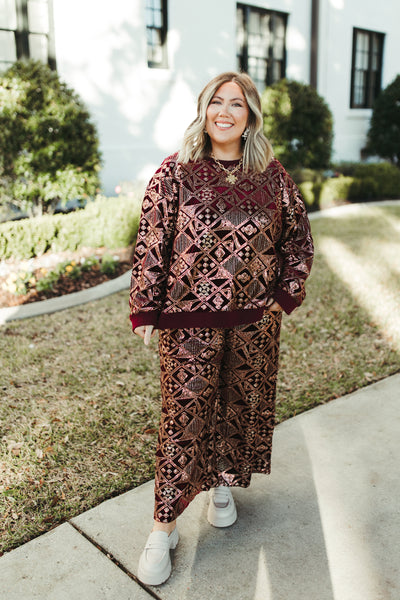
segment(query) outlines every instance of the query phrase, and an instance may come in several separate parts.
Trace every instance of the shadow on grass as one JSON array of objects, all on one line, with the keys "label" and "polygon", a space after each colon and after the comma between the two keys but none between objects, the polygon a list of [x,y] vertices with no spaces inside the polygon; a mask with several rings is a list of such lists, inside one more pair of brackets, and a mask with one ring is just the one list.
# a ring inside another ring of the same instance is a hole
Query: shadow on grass
[{"label": "shadow on grass", "polygon": [[381,209],[371,207],[369,217],[342,219],[321,219],[312,222],[316,251],[313,269],[307,285],[307,297],[301,309],[283,319],[281,350],[281,367],[278,379],[277,420],[281,421],[320,404],[348,393],[400,370],[400,312],[397,305],[400,292],[399,277],[392,276],[400,271],[400,246],[397,228],[400,221],[394,214],[392,226],[388,234],[387,213]]}]

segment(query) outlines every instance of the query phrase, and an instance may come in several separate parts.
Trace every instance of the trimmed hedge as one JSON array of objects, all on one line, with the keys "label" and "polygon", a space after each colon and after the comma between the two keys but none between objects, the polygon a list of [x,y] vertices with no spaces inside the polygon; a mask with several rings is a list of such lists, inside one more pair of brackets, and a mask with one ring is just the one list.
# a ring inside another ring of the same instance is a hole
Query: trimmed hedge
[{"label": "trimmed hedge", "polygon": [[335,168],[340,174],[336,177],[327,178],[323,172],[306,169],[300,169],[292,171],[291,175],[301,191],[309,211],[315,211],[346,202],[362,202],[374,200],[395,199],[400,199],[400,169],[389,163],[364,164],[356,163],[345,163]]},{"label": "trimmed hedge", "polygon": [[[125,247],[133,243],[136,237],[141,209],[142,189],[132,194],[115,198],[98,197],[95,201],[89,202],[85,208],[68,214],[45,216],[8,222],[0,224],[0,260],[11,258],[26,259],[40,255],[48,251],[74,251],[83,246],[94,248],[104,246],[111,249]],[[323,172],[309,169],[300,169],[290,172],[293,178],[300,188],[309,211],[322,209],[345,202],[362,201],[381,199],[400,198],[400,169],[388,163],[366,164],[349,163],[336,166],[341,173],[338,177],[327,178]]]},{"label": "trimmed hedge", "polygon": [[309,212],[323,209],[348,201],[350,188],[353,182],[353,178],[341,176],[337,178],[327,179],[323,181],[310,181],[300,182],[298,185],[305,201],[306,206]]},{"label": "trimmed hedge", "polygon": [[8,222],[0,224],[0,260],[9,258],[26,259],[40,255],[48,251],[62,251],[69,250],[74,251],[83,246],[94,248],[104,246],[111,249],[125,247],[134,242],[137,233],[141,204],[140,198],[125,197],[111,198],[99,197],[94,201],[89,203],[84,209],[66,214],[39,217]]}]

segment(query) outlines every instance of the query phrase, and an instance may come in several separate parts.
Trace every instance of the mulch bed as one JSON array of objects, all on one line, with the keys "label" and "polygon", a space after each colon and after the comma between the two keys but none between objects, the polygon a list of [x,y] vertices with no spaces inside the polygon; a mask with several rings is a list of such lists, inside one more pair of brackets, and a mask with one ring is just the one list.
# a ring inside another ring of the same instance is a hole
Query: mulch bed
[{"label": "mulch bed", "polygon": [[[100,284],[117,277],[123,274],[131,269],[132,262],[133,248],[130,247],[111,251],[104,248],[91,249],[87,248],[77,252],[63,252],[56,255],[46,255],[34,260],[34,265],[31,269],[36,278],[40,278],[41,268],[45,264],[47,269],[51,270],[51,265],[55,266],[59,262],[74,260],[77,262],[83,257],[95,256],[100,257],[107,252],[113,256],[118,256],[119,261],[112,275],[108,275],[101,272],[98,267],[94,267],[87,271],[82,271],[81,275],[77,278],[73,278],[65,274],[54,284],[53,289],[39,292],[35,289],[30,290],[26,295],[15,295],[3,289],[2,285],[6,280],[9,274],[0,276],[0,308],[15,306],[36,302],[83,290]],[[18,272],[21,268],[18,261],[8,261],[9,272],[13,271]]]}]

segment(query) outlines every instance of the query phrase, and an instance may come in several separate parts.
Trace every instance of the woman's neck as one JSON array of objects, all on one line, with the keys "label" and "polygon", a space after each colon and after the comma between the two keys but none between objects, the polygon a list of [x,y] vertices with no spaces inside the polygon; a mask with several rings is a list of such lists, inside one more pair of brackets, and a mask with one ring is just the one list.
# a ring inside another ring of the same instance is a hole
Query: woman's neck
[{"label": "woman's neck", "polygon": [[211,152],[212,156],[220,160],[239,160],[242,156],[242,150],[240,145],[238,146],[236,145],[228,147],[220,146],[212,143],[212,150]]}]

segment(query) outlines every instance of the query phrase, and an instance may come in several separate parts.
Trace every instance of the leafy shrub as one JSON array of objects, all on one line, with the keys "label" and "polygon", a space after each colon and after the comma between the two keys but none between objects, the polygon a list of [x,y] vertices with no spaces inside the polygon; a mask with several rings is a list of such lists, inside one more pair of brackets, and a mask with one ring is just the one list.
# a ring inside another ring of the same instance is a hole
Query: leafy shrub
[{"label": "leafy shrub", "polygon": [[367,151],[378,155],[391,161],[391,162],[400,166],[400,75],[398,75],[395,80],[384,89],[375,101],[368,134]]},{"label": "leafy shrub", "polygon": [[296,169],[291,172],[292,177],[299,187],[305,201],[308,211],[314,211],[345,202],[351,202],[400,198],[400,169],[389,163],[364,164],[360,163],[343,163],[335,166],[334,170],[340,174],[336,177],[326,177],[325,172],[308,169]]},{"label": "leafy shrub", "polygon": [[360,179],[354,178],[349,188],[347,197],[349,201],[356,200],[362,200],[367,201],[375,199],[379,196],[379,183],[374,179],[370,177],[366,177],[368,178]]},{"label": "leafy shrub", "polygon": [[16,61],[0,78],[0,198],[2,203],[10,202],[31,216],[52,212],[60,200],[64,203],[70,199],[94,196],[99,185],[100,155],[98,147],[98,136],[89,114],[79,97],[59,79],[58,75],[47,66],[38,61]]},{"label": "leafy shrub", "polygon": [[313,87],[295,81],[281,80],[266,89],[262,95],[262,106],[264,118],[264,132],[273,145],[275,156],[282,161],[286,168],[307,167],[313,169],[323,169],[329,166],[331,157],[333,134],[333,119],[329,107]]},{"label": "leafy shrub", "polygon": [[306,205],[307,210],[310,212],[314,210],[318,210],[319,207],[316,201],[316,195],[314,189],[314,183],[311,181],[304,181],[297,184],[299,188]]},{"label": "leafy shrub", "polygon": [[75,250],[82,246],[93,247],[105,246],[111,249],[125,247],[134,242],[137,233],[141,203],[139,198],[129,198],[121,196],[117,198],[98,197],[95,201],[88,203],[85,209],[67,214],[50,215],[17,221],[8,222],[0,224],[0,260],[10,258],[22,259],[37,256],[49,250],[56,251]]},{"label": "leafy shrub", "polygon": [[356,180],[351,187],[349,199],[381,199],[400,198],[400,170],[393,164],[385,162],[379,163],[344,163],[337,165],[337,170],[344,174],[352,177]]},{"label": "leafy shrub", "polygon": [[58,228],[59,218],[46,215],[39,218],[19,220],[0,224],[0,259],[9,258],[29,258],[35,256],[39,256],[48,250],[51,246],[51,240],[56,239],[58,232]]},{"label": "leafy shrub", "polygon": [[298,186],[301,192],[307,208],[308,212],[319,210],[319,201],[322,185],[325,178],[322,171],[305,168],[296,168],[291,171],[291,176]]},{"label": "leafy shrub", "polygon": [[297,168],[289,170],[294,181],[298,184],[305,182],[313,182],[322,181],[324,176],[322,171],[315,170],[308,168]]},{"label": "leafy shrub", "polygon": [[343,203],[349,199],[349,191],[354,181],[352,177],[340,176],[339,177],[327,179],[321,186],[320,193],[318,200],[319,207],[322,209],[339,204]]},{"label": "leafy shrub", "polygon": [[375,164],[358,164],[355,169],[354,173],[354,177],[361,180],[369,179],[373,179],[376,190],[375,198],[400,198],[400,170],[392,164],[388,163],[379,163]]}]

